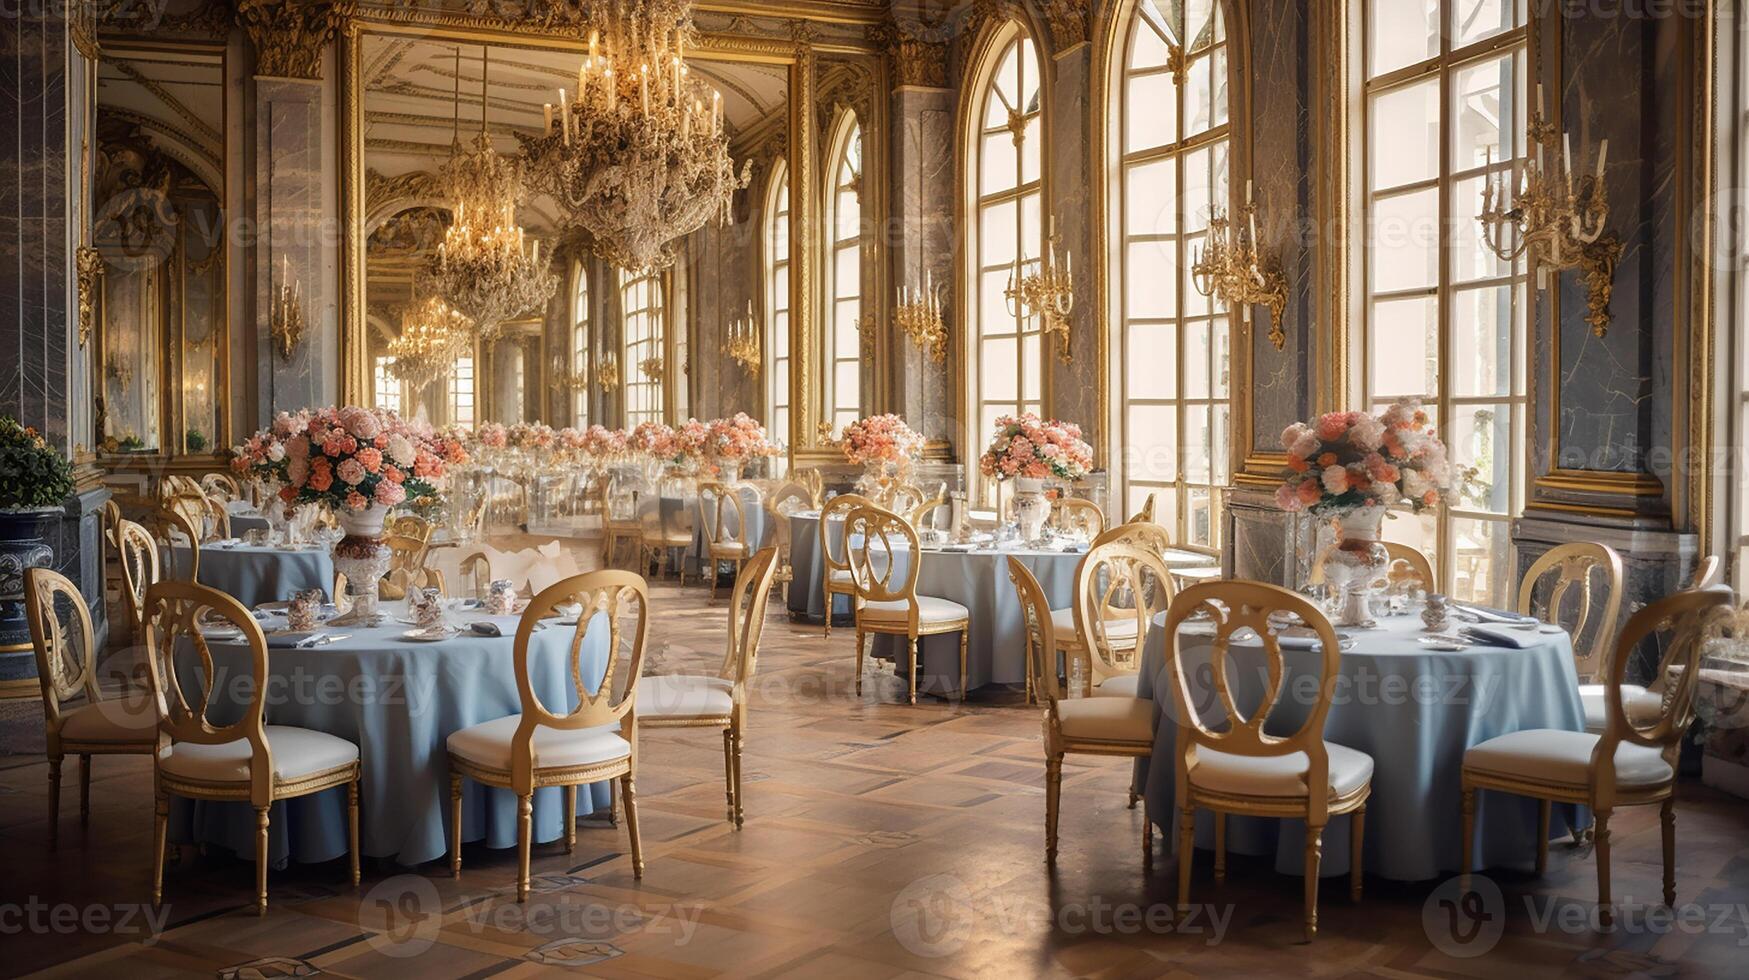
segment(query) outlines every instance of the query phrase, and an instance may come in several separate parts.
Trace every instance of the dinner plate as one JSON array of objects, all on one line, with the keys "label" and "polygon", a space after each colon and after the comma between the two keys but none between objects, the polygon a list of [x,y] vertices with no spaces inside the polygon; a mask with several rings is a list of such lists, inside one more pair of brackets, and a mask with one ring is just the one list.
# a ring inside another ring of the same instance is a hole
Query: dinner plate
[{"label": "dinner plate", "polygon": [[1461,651],[1468,648],[1468,644],[1463,643],[1453,640],[1435,636],[1423,636],[1417,638],[1417,642],[1422,646],[1431,650],[1453,652]]},{"label": "dinner plate", "polygon": [[447,628],[441,631],[433,632],[422,629],[411,629],[404,632],[400,635],[401,639],[413,642],[438,642],[452,638],[457,635],[459,631]]}]

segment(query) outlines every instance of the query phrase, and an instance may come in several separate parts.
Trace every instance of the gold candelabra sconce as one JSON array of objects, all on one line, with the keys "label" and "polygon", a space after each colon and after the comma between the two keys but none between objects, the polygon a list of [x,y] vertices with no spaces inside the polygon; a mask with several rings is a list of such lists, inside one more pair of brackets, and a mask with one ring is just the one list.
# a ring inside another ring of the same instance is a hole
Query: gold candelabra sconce
[{"label": "gold candelabra sconce", "polygon": [[101,287],[104,269],[104,261],[98,249],[89,245],[80,245],[76,250],[77,312],[78,345],[82,349],[88,345],[94,329],[97,312],[98,294]]},{"label": "gold candelabra sconce", "polygon": [[586,390],[589,384],[588,370],[574,368],[567,357],[561,352],[553,355],[550,375],[551,383],[557,388],[574,393]]},{"label": "gold candelabra sconce", "polygon": [[289,361],[303,338],[305,330],[305,320],[301,302],[301,282],[292,281],[289,266],[289,256],[282,256],[282,275],[274,299],[270,319],[270,334],[283,360]]},{"label": "gold candelabra sconce", "polygon": [[1492,147],[1486,154],[1487,175],[1479,219],[1485,244],[1501,260],[1510,263],[1528,254],[1538,290],[1548,287],[1548,272],[1577,268],[1582,270],[1588,296],[1587,321],[1596,337],[1605,337],[1610,323],[1613,281],[1624,244],[1606,228],[1610,210],[1605,176],[1609,140],[1600,142],[1594,173],[1575,176],[1570,135],[1544,118],[1543,91],[1539,83],[1536,110],[1531,114],[1527,132],[1535,157],[1509,165],[1506,182],[1493,172]]},{"label": "gold candelabra sconce", "polygon": [[1223,208],[1212,211],[1207,242],[1198,249],[1192,269],[1192,283],[1202,296],[1219,299],[1249,323],[1250,309],[1255,304],[1267,305],[1272,316],[1268,338],[1277,350],[1284,349],[1286,337],[1283,322],[1287,299],[1286,281],[1276,257],[1263,255],[1258,246],[1257,221],[1252,182],[1247,181],[1245,204],[1241,211],[1242,222],[1233,221]]},{"label": "gold candelabra sconce", "polygon": [[619,363],[617,353],[607,352],[600,357],[595,373],[595,382],[604,392],[616,390],[621,383]]},{"label": "gold candelabra sconce", "polygon": [[727,337],[720,347],[720,352],[726,355],[751,376],[758,377],[761,367],[761,344],[759,327],[754,315],[752,301],[749,300],[745,315],[737,318],[732,322]]},{"label": "gold candelabra sconce", "polygon": [[640,362],[639,369],[645,378],[653,382],[658,382],[662,380],[664,373],[665,363],[662,357],[658,355],[649,357]]},{"label": "gold candelabra sconce", "polygon": [[903,286],[898,289],[894,320],[901,331],[921,350],[926,352],[934,363],[944,363],[947,351],[947,338],[942,312],[944,302],[945,286],[938,287],[933,284],[932,273],[926,273],[923,287]]},{"label": "gold candelabra sconce", "polygon": [[1073,309],[1075,300],[1072,282],[1072,255],[1061,251],[1054,214],[1050,222],[1050,232],[1046,248],[1035,269],[1028,272],[1031,261],[1023,254],[1015,261],[1004,293],[1009,314],[1016,317],[1036,316],[1040,318],[1041,328],[1046,338],[1054,334],[1058,341],[1058,356],[1061,362],[1067,364],[1072,362],[1071,338],[1068,318]]}]

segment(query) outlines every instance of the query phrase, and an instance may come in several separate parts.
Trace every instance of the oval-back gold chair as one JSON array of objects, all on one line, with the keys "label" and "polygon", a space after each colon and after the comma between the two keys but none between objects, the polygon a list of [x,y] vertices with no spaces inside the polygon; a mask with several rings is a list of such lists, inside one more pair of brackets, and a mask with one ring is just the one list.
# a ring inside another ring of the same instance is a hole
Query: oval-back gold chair
[{"label": "oval-back gold chair", "polygon": [[948,507],[949,499],[946,482],[937,484],[933,495],[921,501],[906,514],[912,525],[920,530],[940,530],[943,509]]},{"label": "oval-back gold chair", "polygon": [[733,562],[737,580],[747,559],[754,553],[757,543],[749,540],[747,513],[758,508],[758,490],[747,484],[731,485],[715,481],[705,481],[698,485],[698,510],[704,536],[708,577],[711,585],[711,602],[716,600],[718,585],[718,567],[721,562]]},{"label": "oval-back gold chair", "polygon": [[723,735],[728,820],[739,829],[744,821],[741,769],[750,685],[757,669],[757,656],[773,581],[777,570],[777,549],[773,546],[760,550],[742,567],[732,590],[727,626],[727,647],[721,668],[716,675],[652,675],[640,684],[638,716],[642,728],[721,728]]},{"label": "oval-back gold chair", "polygon": [[1166,568],[1158,553],[1139,541],[1120,538],[1092,547],[1077,565],[1071,609],[1076,648],[1086,667],[1086,683],[1102,696],[1136,697],[1141,638],[1145,637],[1154,616],[1167,610],[1175,587],[1169,571],[1158,579],[1152,576],[1153,568]]},{"label": "oval-back gold chair", "polygon": [[236,479],[226,473],[212,472],[201,477],[198,488],[204,496],[226,503],[233,500],[243,499],[242,489]]},{"label": "oval-back gold chair", "polygon": [[493,570],[489,556],[485,552],[476,551],[463,558],[459,570],[463,587],[467,589],[472,598],[485,599],[489,592],[490,583],[493,579]]},{"label": "oval-back gold chair", "polygon": [[[146,611],[146,653],[153,694],[162,732],[171,744],[155,758],[155,852],[152,893],[154,906],[160,904],[170,795],[199,800],[247,802],[256,812],[255,864],[257,914],[266,914],[269,812],[276,801],[347,786],[352,884],[359,883],[358,799],[361,771],[359,750],[353,743],[317,730],[265,723],[265,698],[270,686],[266,641],[258,622],[239,601],[217,590],[184,582],[160,582],[148,591]],[[218,667],[201,625],[211,623],[227,625],[241,638],[222,642],[229,647],[242,646],[250,683],[244,690],[249,698],[236,721],[216,726],[209,718]],[[185,683],[181,665],[189,660],[199,663],[200,675],[192,685]]]},{"label": "oval-back gold chair", "polygon": [[787,603],[790,584],[794,579],[794,569],[791,561],[792,549],[792,527],[790,519],[793,515],[813,508],[812,498],[804,487],[792,481],[783,485],[766,500],[764,505],[773,531],[772,539],[777,551],[777,566],[774,582],[782,584],[784,597]]},{"label": "oval-back gold chair", "polygon": [[[856,596],[856,588],[850,569],[846,532],[848,516],[858,508],[873,503],[868,498],[855,494],[841,494],[826,501],[820,512],[816,531],[822,571],[821,587],[824,605],[824,636],[829,639],[832,624],[835,596],[839,595]],[[840,551],[835,554],[833,547],[835,540]],[[840,528],[835,534],[834,526]]]},{"label": "oval-back gold chair", "polygon": [[1066,532],[1081,532],[1089,542],[1098,539],[1106,531],[1106,522],[1104,513],[1095,502],[1081,498],[1065,497],[1057,502],[1055,515],[1058,528]]},{"label": "oval-back gold chair", "polygon": [[[640,527],[640,563],[654,560],[659,578],[672,563],[682,587],[686,582],[686,559],[684,553],[692,544],[694,537],[693,512],[697,499],[695,482],[678,480],[663,480],[664,487],[646,497],[639,497],[638,516]],[[664,507],[664,498],[676,501],[676,505]]]},{"label": "oval-back gold chair", "polygon": [[870,504],[863,504],[847,514],[844,527],[846,554],[855,592],[854,609],[857,635],[856,688],[860,696],[866,635],[874,633],[906,637],[909,663],[909,702],[915,705],[918,673],[918,643],[922,636],[959,632],[959,701],[965,702],[969,679],[967,668],[970,613],[964,606],[950,600],[917,594],[916,587],[923,557],[916,529],[901,516]]},{"label": "oval-back gold chair", "polygon": [[1145,499],[1142,507],[1137,514],[1131,517],[1128,523],[1144,523],[1153,524],[1157,523],[1156,518],[1157,493],[1149,493]]},{"label": "oval-back gold chair", "polygon": [[[1047,863],[1054,864],[1057,853],[1058,821],[1060,807],[1062,758],[1069,753],[1136,758],[1149,758],[1153,750],[1153,701],[1136,698],[1068,698],[1059,680],[1054,658],[1028,657],[1029,685],[1045,708],[1044,747],[1046,766],[1046,798],[1045,837]],[[1008,572],[1018,593],[1029,646],[1047,650],[1052,642],[1051,613],[1047,596],[1024,561],[1016,556],[1008,556]],[[1142,846],[1145,869],[1152,869],[1152,822],[1144,809],[1142,824]],[[1163,565],[1157,571],[1164,576]]]},{"label": "oval-back gold chair", "polygon": [[887,488],[887,497],[882,507],[910,519],[915,527],[915,516],[918,509],[930,499],[929,494],[920,486],[909,482],[894,480]]},{"label": "oval-back gold chair", "polygon": [[116,529],[116,548],[121,577],[120,583],[125,617],[132,637],[140,637],[144,624],[145,595],[151,586],[161,579],[159,547],[143,525],[123,519]]},{"label": "oval-back gold chair", "polygon": [[[513,663],[521,703],[520,712],[454,732],[447,741],[450,775],[452,875],[460,877],[463,778],[512,791],[518,798],[518,902],[526,902],[529,893],[533,792],[541,786],[563,787],[566,802],[566,848],[575,847],[575,786],[618,778],[621,782],[634,878],[641,878],[644,870],[634,787],[638,717],[634,707],[643,666],[649,616],[648,589],[642,576],[619,570],[601,570],[567,578],[536,594],[523,612],[513,643]],[[531,674],[530,651],[532,633],[560,604],[580,604],[582,611],[569,644],[564,676],[571,677],[578,707],[548,706],[537,696]],[[586,639],[597,630],[606,630],[608,651],[599,668],[585,663]],[[632,628],[628,661],[620,668],[628,616]]]},{"label": "oval-back gold chair", "polygon": [[431,522],[422,517],[412,514],[401,514],[391,520],[386,529],[389,534],[416,539],[425,544],[429,544],[433,528]]},{"label": "oval-back gold chair", "polygon": [[1720,556],[1715,554],[1702,557],[1698,562],[1685,587],[1690,590],[1714,588],[1723,584],[1724,564]]},{"label": "oval-back gold chair", "polygon": [[[1177,723],[1176,797],[1179,839],[1179,911],[1188,910],[1196,808],[1214,811],[1216,835],[1216,879],[1225,878],[1225,816],[1231,814],[1305,820],[1304,929],[1308,941],[1315,936],[1322,835],[1331,815],[1351,814],[1351,898],[1358,902],[1361,894],[1364,815],[1374,765],[1370,755],[1324,740],[1325,722],[1335,694],[1341,653],[1338,639],[1326,616],[1307,599],[1279,587],[1256,582],[1224,581],[1194,585],[1179,593],[1168,610],[1164,638]],[[1270,714],[1287,689],[1303,689],[1291,681],[1271,613],[1296,615],[1317,637],[1318,685],[1304,723],[1285,737],[1264,730]],[[1229,663],[1234,634],[1247,628],[1260,638],[1266,678],[1258,705],[1246,713],[1230,686],[1228,671],[1250,669]],[[1178,629],[1197,613],[1206,613],[1214,625],[1209,674],[1214,690],[1214,718],[1203,718],[1194,705],[1207,699],[1199,669],[1184,662]]]},{"label": "oval-back gold chair", "polygon": [[822,508],[825,502],[824,491],[824,479],[821,470],[816,467],[810,467],[798,471],[795,475],[795,481],[805,489],[811,501],[811,509],[818,510]]},{"label": "oval-back gold chair", "polygon": [[409,587],[436,588],[440,594],[447,594],[443,574],[439,569],[427,565],[429,550],[424,539],[391,532],[385,539],[390,551],[390,564],[379,585],[379,595],[386,600],[405,599]]},{"label": "oval-back gold chair", "polygon": [[116,698],[104,698],[96,677],[97,640],[88,608],[77,586],[68,578],[47,568],[28,568],[25,574],[25,613],[34,651],[44,713],[49,785],[49,850],[57,849],[62,764],[68,754],[80,758],[80,826],[88,826],[92,756],[103,754],[152,755],[161,747],[152,699],[139,690]]},{"label": "oval-back gold chair", "polygon": [[1410,577],[1420,581],[1424,592],[1435,593],[1439,591],[1438,582],[1430,560],[1418,549],[1412,546],[1395,542],[1382,542],[1387,556],[1387,575],[1394,580],[1398,573],[1399,562]]},{"label": "oval-back gold chair", "polygon": [[[1622,597],[1623,567],[1619,554],[1609,546],[1594,542],[1572,542],[1551,548],[1531,564],[1521,581],[1517,601],[1517,612],[1564,626],[1571,637],[1580,682],[1592,683],[1603,669],[1617,630]],[[1594,575],[1602,574],[1601,588],[1604,592],[1601,603],[1594,597]],[[1570,619],[1566,615],[1569,598],[1577,598],[1576,609]],[[1554,577],[1546,592],[1539,592],[1545,580]]]},{"label": "oval-back gold chair", "polygon": [[[165,547],[164,574],[166,578],[174,578],[191,583],[198,581],[200,561],[201,523],[199,517],[192,515],[186,507],[169,507],[160,511],[159,518],[164,530],[162,537]],[[182,574],[178,555],[185,549],[188,556],[186,574]]]},{"label": "oval-back gold chair", "polygon": [[[1538,798],[1540,811],[1536,869],[1545,871],[1552,802],[1579,804],[1591,808],[1598,880],[1598,905],[1607,923],[1611,910],[1611,818],[1618,807],[1659,804],[1661,815],[1664,905],[1675,906],[1675,787],[1681,744],[1694,718],[1702,637],[1711,617],[1730,614],[1731,594],[1722,590],[1684,590],[1634,612],[1621,631],[1606,665],[1603,731],[1521,730],[1485,741],[1465,751],[1462,768],[1462,873],[1465,886],[1472,867],[1473,825],[1476,790],[1485,789]],[[1672,636],[1656,673],[1671,685],[1650,717],[1633,711],[1626,695],[1625,670],[1636,649],[1653,634],[1669,632]]]},{"label": "oval-back gold chair", "polygon": [[[1091,653],[1076,622],[1076,613],[1072,601],[1070,606],[1050,611],[1052,643],[1028,652],[1044,658],[1050,669],[1056,670],[1056,654],[1060,652],[1066,657],[1077,658],[1085,665]],[[1166,529],[1156,524],[1138,521],[1112,527],[1093,540],[1088,554],[1104,546],[1121,543],[1145,549],[1159,557],[1170,547],[1170,536]],[[1025,697],[1028,703],[1036,703],[1037,692],[1030,686],[1030,673]],[[1123,685],[1119,685],[1104,693],[1115,694],[1123,692]],[[1084,556],[1078,568],[1088,560]],[[1121,623],[1122,614],[1116,616]]]},{"label": "oval-back gold chair", "polygon": [[599,508],[603,531],[603,565],[613,568],[621,543],[629,543],[636,549],[641,538],[642,528],[638,518],[638,494],[629,490],[616,494],[612,475],[604,475],[598,482]]}]

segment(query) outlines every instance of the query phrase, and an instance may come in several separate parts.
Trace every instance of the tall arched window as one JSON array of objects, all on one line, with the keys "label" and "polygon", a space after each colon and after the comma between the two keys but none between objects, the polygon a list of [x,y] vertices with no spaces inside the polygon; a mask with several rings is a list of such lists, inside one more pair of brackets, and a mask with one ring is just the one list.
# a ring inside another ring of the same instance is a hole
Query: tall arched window
[{"label": "tall arched window", "polygon": [[1229,200],[1228,45],[1222,5],[1214,0],[1176,4],[1139,0],[1132,9],[1113,87],[1122,108],[1115,134],[1118,166],[1113,215],[1119,226],[1112,279],[1121,325],[1114,343],[1122,492],[1126,512],[1135,512],[1149,495],[1156,495],[1156,519],[1173,531],[1174,540],[1210,547],[1220,546],[1220,489],[1229,481],[1229,311],[1196,290],[1189,273],[1216,211],[1226,211]]},{"label": "tall arched window", "polygon": [[661,281],[656,274],[632,275],[621,269],[620,284],[624,345],[621,367],[625,397],[625,422],[628,427],[647,421],[663,421],[665,417],[664,380],[669,366],[666,362],[665,321]]},{"label": "tall arched window", "polygon": [[830,154],[832,182],[828,195],[831,209],[827,225],[830,237],[827,265],[830,327],[826,334],[827,419],[831,422],[834,433],[861,416],[861,283],[862,231],[860,193],[862,170],[861,132],[853,114],[844,113],[837,127]]},{"label": "tall arched window", "polygon": [[969,254],[975,256],[974,298],[968,305],[972,323],[968,388],[971,410],[968,420],[979,427],[969,434],[972,452],[978,452],[999,415],[1041,410],[1043,398],[1042,346],[1038,319],[1011,308],[1004,295],[1010,281],[1035,269],[1046,237],[1041,218],[1042,166],[1041,75],[1035,44],[1016,24],[1010,24],[995,46],[994,66],[975,89],[969,163],[975,195],[974,244]]},{"label": "tall arched window", "polygon": [[1507,175],[1524,153],[1527,34],[1518,3],[1477,4],[1450,0],[1366,0],[1364,105],[1360,127],[1366,148],[1365,211],[1368,223],[1361,377],[1363,403],[1375,409],[1405,395],[1422,398],[1459,467],[1475,467],[1475,474],[1448,508],[1388,524],[1386,533],[1420,547],[1434,559],[1443,593],[1504,605],[1512,576],[1510,522],[1523,505],[1528,297],[1525,265],[1499,261],[1480,239],[1477,217],[1487,174]]},{"label": "tall arched window", "polygon": [[772,439],[788,443],[790,437],[789,392],[790,381],[789,264],[789,189],[787,167],[783,159],[774,162],[765,211],[765,299],[767,332],[763,340],[767,371],[767,430]]},{"label": "tall arched window", "polygon": [[[581,262],[573,264],[573,287],[571,313],[570,370],[574,376],[587,378],[589,374],[589,339],[590,317],[588,279],[586,268]],[[572,395],[572,424],[581,427],[588,423],[588,393],[586,388],[577,388]]]}]

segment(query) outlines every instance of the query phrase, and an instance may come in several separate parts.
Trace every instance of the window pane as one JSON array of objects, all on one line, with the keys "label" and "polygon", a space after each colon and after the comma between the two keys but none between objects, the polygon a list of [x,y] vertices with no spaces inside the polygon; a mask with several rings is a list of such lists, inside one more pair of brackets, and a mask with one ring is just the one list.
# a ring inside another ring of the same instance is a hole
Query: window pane
[{"label": "window pane", "polygon": [[1438,334],[1437,300],[1432,296],[1374,302],[1371,314],[1370,390],[1376,399],[1390,399],[1402,396],[1437,396]]},{"label": "window pane", "polygon": [[1134,77],[1128,79],[1126,99],[1127,121],[1126,151],[1131,152],[1165,145],[1177,140],[1177,91],[1169,71]]},{"label": "window pane", "polygon": [[1516,101],[1518,54],[1510,53],[1505,56],[1464,67],[1454,73],[1452,98],[1453,152],[1452,168],[1458,172],[1483,166],[1491,153],[1493,161],[1500,162],[1512,157],[1513,135],[1523,130],[1523,122],[1518,117]]},{"label": "window pane", "polygon": [[1485,181],[1479,177],[1453,183],[1451,207],[1453,218],[1451,257],[1451,273],[1453,281],[1458,283],[1512,275],[1512,264],[1502,259],[1488,247],[1483,237],[1479,216],[1481,210]]},{"label": "window pane", "polygon": [[1176,328],[1169,324],[1132,324],[1128,329],[1128,348],[1125,354],[1125,393],[1131,399],[1169,399],[1175,396],[1177,368]]},{"label": "window pane", "polygon": [[1368,59],[1369,77],[1374,77],[1436,56],[1440,50],[1439,0],[1371,0],[1368,4]]},{"label": "window pane", "polygon": [[983,340],[979,354],[983,396],[986,400],[1017,401],[1019,397],[1018,380],[1018,341],[1013,338]]},{"label": "window pane", "polygon": [[1128,461],[1128,471],[1134,480],[1153,481],[1166,481],[1175,479],[1177,474],[1177,410],[1174,406],[1132,405],[1127,410],[1127,442],[1131,457]]},{"label": "window pane", "polygon": [[1370,102],[1372,132],[1376,134],[1371,146],[1371,188],[1381,191],[1409,183],[1431,179],[1439,173],[1439,79],[1433,78],[1376,95]]},{"label": "window pane", "polygon": [[1177,245],[1170,241],[1132,243],[1127,249],[1126,312],[1129,318],[1164,318],[1176,315],[1177,285]]},{"label": "window pane", "polygon": [[1458,600],[1497,605],[1509,602],[1512,573],[1510,565],[1510,523],[1505,520],[1479,520],[1460,518],[1453,520],[1453,586],[1450,593]]},{"label": "window pane", "polygon": [[1372,269],[1371,289],[1381,292],[1434,287],[1437,282],[1439,232],[1438,219],[1438,192],[1435,187],[1424,190],[1375,200],[1370,231],[1369,253]]},{"label": "window pane", "polygon": [[1490,36],[1509,30],[1517,25],[1517,9],[1521,0],[1453,0],[1454,47],[1463,47]]},{"label": "window pane", "polygon": [[1476,396],[1509,397],[1515,394],[1513,353],[1517,340],[1513,326],[1521,320],[1515,301],[1519,291],[1511,284],[1458,291],[1453,296],[1453,326],[1454,358],[1452,377],[1453,393],[1459,397]]},{"label": "window pane", "polygon": [[1017,219],[1017,205],[1014,201],[985,206],[981,211],[979,233],[981,263],[985,267],[1010,264],[1016,259]]},{"label": "window pane", "polygon": [[981,193],[987,194],[1016,186],[1018,167],[1018,151],[1010,134],[1006,130],[984,136],[981,157],[982,166]]},{"label": "window pane", "polygon": [[1125,192],[1125,230],[1128,235],[1173,234],[1177,225],[1177,159],[1169,158],[1161,161],[1134,165],[1126,170],[1124,182]]},{"label": "window pane", "polygon": [[1511,436],[1513,413],[1510,404],[1456,405],[1449,447],[1454,463],[1459,467],[1473,467],[1474,473],[1470,480],[1464,481],[1455,506],[1465,510],[1477,510],[1506,515],[1511,509],[1511,472],[1513,447]]}]

